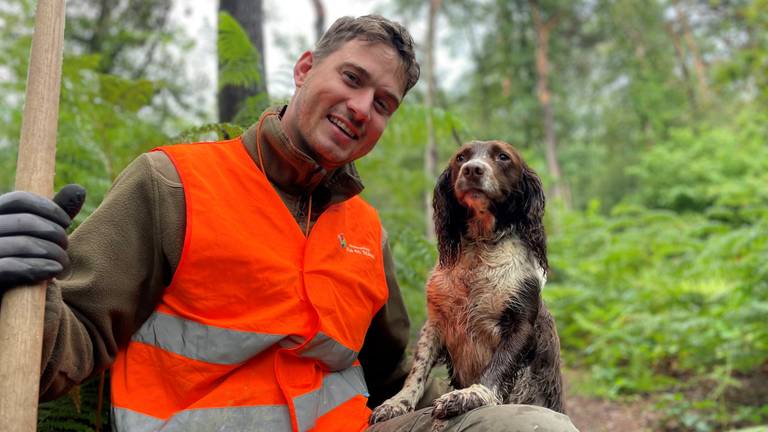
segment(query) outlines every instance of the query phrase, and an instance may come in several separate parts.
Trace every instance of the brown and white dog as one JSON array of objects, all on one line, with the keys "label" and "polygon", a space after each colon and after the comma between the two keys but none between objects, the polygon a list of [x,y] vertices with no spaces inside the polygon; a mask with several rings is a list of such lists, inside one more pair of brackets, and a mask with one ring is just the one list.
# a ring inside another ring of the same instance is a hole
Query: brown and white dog
[{"label": "brown and white dog", "polygon": [[461,147],[439,179],[434,194],[435,226],[438,238],[439,260],[427,283],[428,317],[418,340],[412,368],[401,391],[374,410],[370,422],[376,423],[413,411],[422,394],[431,369],[440,360],[447,364],[454,390],[434,401],[433,419],[444,419],[461,414],[481,406],[509,403],[539,405],[564,413],[564,397],[560,367],[559,341],[554,321],[540,297],[548,268],[543,218],[545,202],[541,181],[511,145],[498,141],[474,141]]}]

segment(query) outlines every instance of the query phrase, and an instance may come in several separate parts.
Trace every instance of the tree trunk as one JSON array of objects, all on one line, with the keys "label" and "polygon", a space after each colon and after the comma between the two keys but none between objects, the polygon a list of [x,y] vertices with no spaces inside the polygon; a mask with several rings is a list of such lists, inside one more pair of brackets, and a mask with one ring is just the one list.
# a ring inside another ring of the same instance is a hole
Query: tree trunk
[{"label": "tree trunk", "polygon": [[677,19],[680,25],[683,36],[687,46],[691,53],[693,63],[697,78],[698,96],[702,103],[705,104],[710,100],[710,91],[707,82],[707,68],[703,60],[698,44],[695,39],[687,17],[679,1],[675,0],[674,3]]},{"label": "tree trunk", "polygon": [[315,11],[315,21],[314,25],[315,35],[315,40],[319,41],[323,34],[325,30],[325,22],[326,18],[324,6],[321,0],[310,0],[313,6]]},{"label": "tree trunk", "polygon": [[[436,85],[435,80],[435,57],[434,53],[435,43],[436,19],[443,0],[430,0],[429,6],[426,43],[426,68],[427,92],[425,97],[427,136],[424,157],[424,172],[428,186],[433,182],[437,174],[436,170],[438,155],[434,124],[432,114],[435,104]],[[432,199],[432,187],[426,187],[424,193],[426,237],[431,241],[435,240]]]},{"label": "tree trunk", "polygon": [[550,73],[549,52],[549,38],[557,20],[555,16],[543,21],[540,8],[537,1],[529,0],[536,36],[536,45],[535,50],[537,81],[537,97],[542,108],[545,137],[545,145],[547,165],[554,182],[551,192],[553,200],[562,200],[566,207],[570,208],[570,198],[565,186],[560,166],[558,160],[557,143],[554,116],[554,111],[549,84]]},{"label": "tree trunk", "polygon": [[671,24],[667,23],[666,29],[672,41],[676,57],[678,61],[683,78],[689,103],[693,112],[698,112],[698,105],[694,88],[693,89],[689,70],[686,62],[685,55],[679,35]]},{"label": "tree trunk", "polygon": [[257,85],[249,87],[232,86],[228,85],[221,88],[218,97],[219,122],[231,122],[240,109],[243,102],[250,97],[262,93],[266,94],[267,88],[264,60],[263,19],[262,0],[220,0],[219,10],[228,12],[248,34],[250,40],[259,53],[259,67],[260,81]]}]

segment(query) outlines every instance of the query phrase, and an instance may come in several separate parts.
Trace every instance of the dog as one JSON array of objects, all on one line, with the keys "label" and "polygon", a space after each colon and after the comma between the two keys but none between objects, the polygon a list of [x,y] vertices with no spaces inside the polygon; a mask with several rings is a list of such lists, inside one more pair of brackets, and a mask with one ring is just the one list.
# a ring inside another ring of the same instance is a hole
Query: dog
[{"label": "dog", "polygon": [[482,406],[505,404],[535,404],[565,414],[564,394],[560,365],[560,346],[554,320],[542,300],[541,293],[548,269],[545,232],[543,222],[545,199],[540,178],[528,166],[515,148],[502,141],[475,141],[462,145],[438,180],[433,199],[435,228],[438,242],[439,259],[427,282],[428,318],[420,333],[415,351],[413,365],[402,390],[373,411],[370,424],[378,423],[413,411],[423,392],[432,367],[438,362],[446,363],[454,390],[434,400],[432,416],[438,423]]}]

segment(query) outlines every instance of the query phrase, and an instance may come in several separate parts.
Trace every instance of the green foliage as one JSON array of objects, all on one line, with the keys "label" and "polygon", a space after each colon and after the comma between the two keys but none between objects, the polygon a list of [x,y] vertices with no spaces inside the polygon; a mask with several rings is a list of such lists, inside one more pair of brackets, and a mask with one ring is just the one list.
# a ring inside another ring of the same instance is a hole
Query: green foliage
[{"label": "green foliage", "polygon": [[731,11],[732,16],[721,24],[725,31],[740,32],[745,41],[742,47],[734,52],[732,60],[715,65],[714,82],[723,89],[732,92],[744,92],[755,93],[758,101],[764,105],[768,104],[768,76],[765,72],[768,62],[768,37],[765,30],[768,26],[768,14],[764,11],[768,10],[768,0],[753,0],[744,2],[742,6]]},{"label": "green foliage", "polygon": [[[765,424],[768,420],[768,405],[755,407],[749,406],[742,406],[735,409],[717,401],[709,399],[690,400],[680,393],[675,393],[662,396],[657,406],[664,415],[661,422],[667,430],[687,430],[699,432],[710,432],[726,430],[732,425]],[[738,432],[765,432],[766,427],[756,427],[758,428],[740,429]]]},{"label": "green foliage", "polygon": [[[712,216],[734,222],[740,217],[747,218],[742,222],[749,222],[768,202],[768,193],[763,186],[768,182],[768,150],[761,139],[765,136],[765,128],[760,127],[761,122],[735,118],[734,123],[745,127],[722,126],[697,133],[689,128],[671,130],[669,138],[643,154],[638,165],[628,169],[628,173],[636,178],[643,187],[636,195],[640,204],[653,208],[664,208],[683,213],[708,211]],[[732,182],[733,178],[742,178],[741,182]]]},{"label": "green foliage", "polygon": [[88,432],[96,430],[97,417],[100,423],[100,430],[104,431],[109,429],[110,420],[110,413],[108,376],[104,381],[104,388],[102,392],[102,412],[97,414],[99,377],[95,377],[75,388],[66,395],[53,401],[41,403],[38,408],[38,431],[43,432],[57,432],[61,431]]},{"label": "green foliage", "polygon": [[[141,76],[134,77],[129,73],[107,71],[104,67],[105,53],[76,50],[67,38],[63,65],[57,142],[56,189],[68,183],[80,183],[88,192],[88,199],[78,220],[88,216],[102,199],[114,179],[131,160],[141,153],[168,142],[171,133],[184,127],[187,122],[174,114],[165,103],[165,94],[172,90],[168,81]],[[21,9],[5,12],[0,17],[7,25],[3,30],[4,35],[0,47],[0,66],[11,74],[10,79],[3,83],[3,97],[7,103],[0,110],[0,116],[8,120],[8,125],[0,131],[0,192],[12,189],[21,119],[33,17],[30,2],[23,0]],[[174,64],[169,63],[166,70],[171,74]],[[139,45],[134,36],[130,44]],[[183,83],[183,79],[177,79],[175,85]]]},{"label": "green foliage", "polygon": [[253,46],[246,32],[228,12],[220,12],[218,18],[218,37],[219,71],[219,89],[227,85],[246,87],[260,83],[261,79],[258,67],[260,56],[257,49]]},{"label": "green foliage", "polygon": [[624,201],[603,215],[596,200],[585,212],[562,213],[559,225],[567,228],[550,237],[550,254],[553,271],[545,295],[558,321],[565,357],[570,365],[591,370],[591,392],[611,397],[650,392],[660,392],[705,385],[716,389],[693,404],[679,396],[661,397],[665,416],[680,420],[669,428],[703,431],[718,430],[725,425],[765,421],[765,409],[739,408],[725,402],[722,393],[740,384],[732,378],[734,373],[748,374],[762,367],[768,358],[768,328],[763,324],[768,313],[768,272],[764,264],[768,255],[768,197],[764,189],[768,165],[763,114],[745,112],[727,125],[711,126],[696,133],[688,129],[672,130],[669,138],[643,154],[638,162],[626,170],[637,178],[637,188],[626,195]]},{"label": "green foliage", "polygon": [[[251,42],[248,35],[236,20],[228,12],[219,12],[218,21],[218,33],[217,44],[219,65],[218,70],[218,88],[220,92],[226,86],[231,86],[257,89],[262,80],[259,69],[260,61],[260,55],[257,49]],[[247,126],[256,122],[263,111],[269,104],[268,95],[264,92],[259,92],[247,98],[237,107],[237,113],[232,121],[236,124]]]}]

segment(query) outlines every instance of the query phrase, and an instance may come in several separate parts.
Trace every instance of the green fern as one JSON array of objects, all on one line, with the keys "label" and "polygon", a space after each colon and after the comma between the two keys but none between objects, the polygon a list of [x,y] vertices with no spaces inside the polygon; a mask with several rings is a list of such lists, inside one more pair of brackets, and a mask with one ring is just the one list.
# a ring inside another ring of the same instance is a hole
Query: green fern
[{"label": "green fern", "polygon": [[[65,396],[53,401],[41,403],[38,408],[38,431],[42,432],[51,431],[66,431],[87,432],[96,431],[99,377],[95,377],[72,390]],[[105,431],[109,429],[109,399],[108,376],[105,376],[105,386],[102,397],[104,401],[99,419],[101,424],[99,429]]]},{"label": "green fern", "polygon": [[260,54],[250,41],[248,35],[232,16],[226,12],[220,12],[218,19],[218,41],[217,45],[219,60],[219,70],[218,85],[219,89],[228,85],[246,87],[258,85],[261,81],[261,75],[259,71]]},{"label": "green fern", "polygon": [[239,109],[232,122],[239,125],[251,125],[257,122],[263,112],[270,104],[270,103],[267,93],[259,93],[246,99],[240,104]]}]

